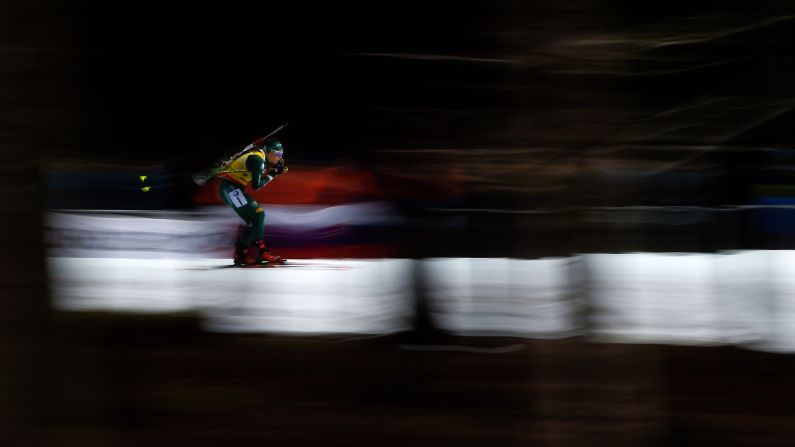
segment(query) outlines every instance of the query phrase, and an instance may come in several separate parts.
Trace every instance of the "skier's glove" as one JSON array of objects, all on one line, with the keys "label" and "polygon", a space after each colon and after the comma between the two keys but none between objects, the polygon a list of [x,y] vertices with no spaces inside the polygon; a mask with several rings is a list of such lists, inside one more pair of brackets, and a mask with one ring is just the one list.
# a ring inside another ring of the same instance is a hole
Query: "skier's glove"
[{"label": "skier's glove", "polygon": [[284,159],[280,159],[276,164],[274,167],[269,170],[268,175],[275,178],[277,176],[283,174],[283,173],[288,171],[288,167],[286,166],[285,161]]}]

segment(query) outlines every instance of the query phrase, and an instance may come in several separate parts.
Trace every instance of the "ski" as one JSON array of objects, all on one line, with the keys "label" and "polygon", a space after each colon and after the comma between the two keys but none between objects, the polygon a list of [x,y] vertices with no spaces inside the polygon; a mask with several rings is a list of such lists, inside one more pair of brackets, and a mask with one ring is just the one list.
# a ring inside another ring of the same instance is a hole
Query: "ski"
[{"label": "ski", "polygon": [[211,266],[207,266],[188,268],[188,270],[211,270],[234,269],[268,269],[291,268],[296,268],[320,270],[348,270],[352,267],[329,264],[305,263],[290,261],[283,261],[285,262],[255,264],[251,265],[242,265],[230,264]]}]

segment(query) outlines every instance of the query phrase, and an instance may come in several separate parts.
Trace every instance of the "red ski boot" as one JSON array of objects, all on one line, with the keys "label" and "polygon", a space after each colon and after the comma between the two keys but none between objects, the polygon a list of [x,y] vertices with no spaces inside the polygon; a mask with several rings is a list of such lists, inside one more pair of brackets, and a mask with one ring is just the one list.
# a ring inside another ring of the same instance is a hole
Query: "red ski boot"
[{"label": "red ski boot", "polygon": [[237,246],[235,250],[234,257],[234,264],[242,266],[249,265],[255,265],[259,263],[258,252],[257,247],[253,246],[246,247],[244,246]]},{"label": "red ski boot", "polygon": [[260,263],[284,263],[285,261],[281,256],[273,254],[270,250],[268,250],[263,240],[257,240],[259,241],[254,241],[253,246],[258,252],[260,259]]}]

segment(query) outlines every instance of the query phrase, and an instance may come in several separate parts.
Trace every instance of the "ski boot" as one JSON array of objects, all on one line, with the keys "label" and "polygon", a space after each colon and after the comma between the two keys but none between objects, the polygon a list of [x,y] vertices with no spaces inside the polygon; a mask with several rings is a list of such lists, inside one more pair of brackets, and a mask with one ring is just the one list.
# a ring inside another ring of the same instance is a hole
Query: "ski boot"
[{"label": "ski boot", "polygon": [[240,266],[255,265],[259,263],[258,251],[256,247],[252,246],[247,247],[245,246],[238,246],[235,248],[234,259],[234,265]]},{"label": "ski boot", "polygon": [[254,241],[253,246],[258,252],[260,261],[262,263],[284,263],[285,261],[281,256],[273,254],[266,246],[263,240],[257,240],[259,241]]}]

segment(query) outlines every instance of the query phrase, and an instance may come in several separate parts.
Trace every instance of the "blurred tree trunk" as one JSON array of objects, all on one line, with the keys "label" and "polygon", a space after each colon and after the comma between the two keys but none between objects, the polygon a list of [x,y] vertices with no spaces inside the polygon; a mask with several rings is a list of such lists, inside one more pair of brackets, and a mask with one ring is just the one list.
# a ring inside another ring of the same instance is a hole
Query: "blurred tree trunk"
[{"label": "blurred tree trunk", "polygon": [[55,365],[51,360],[55,350],[52,328],[43,234],[44,197],[43,164],[50,153],[67,148],[77,121],[75,110],[81,90],[73,75],[81,69],[76,62],[72,37],[75,29],[66,25],[61,5],[37,1],[10,0],[0,7],[0,54],[0,171],[0,277],[0,437],[5,445],[50,445],[53,410],[57,404],[52,383]]}]

